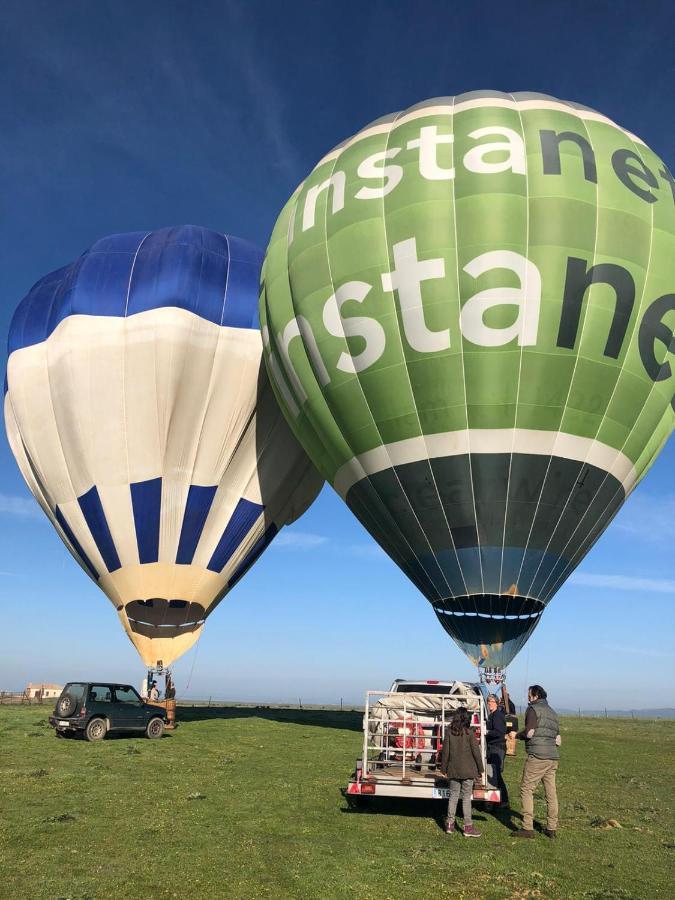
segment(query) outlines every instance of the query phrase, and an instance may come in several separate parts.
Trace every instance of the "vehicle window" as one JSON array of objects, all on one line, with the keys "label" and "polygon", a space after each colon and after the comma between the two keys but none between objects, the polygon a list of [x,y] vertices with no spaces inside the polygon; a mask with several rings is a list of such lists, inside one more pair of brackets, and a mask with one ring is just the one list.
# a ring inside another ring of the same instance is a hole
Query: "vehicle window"
[{"label": "vehicle window", "polygon": [[141,704],[140,697],[132,687],[115,687],[115,697],[117,702]]},{"label": "vehicle window", "polygon": [[106,685],[92,685],[89,694],[90,701],[100,702],[112,702],[112,695],[111,688]]},{"label": "vehicle window", "polygon": [[82,700],[84,696],[85,684],[81,683],[68,683],[64,688],[61,695],[62,696],[67,694],[73,697],[78,702]]},{"label": "vehicle window", "polygon": [[396,692],[409,692],[430,694],[447,695],[450,691],[450,687],[446,685],[435,684],[428,684],[424,683],[420,684],[407,683],[397,685]]}]

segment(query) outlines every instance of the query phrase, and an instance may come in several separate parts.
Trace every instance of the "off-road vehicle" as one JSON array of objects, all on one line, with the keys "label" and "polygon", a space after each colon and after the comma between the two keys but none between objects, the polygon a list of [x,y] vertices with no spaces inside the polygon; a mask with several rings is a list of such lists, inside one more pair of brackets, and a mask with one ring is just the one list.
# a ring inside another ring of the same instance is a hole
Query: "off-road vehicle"
[{"label": "off-road vehicle", "polygon": [[144,702],[132,686],[123,684],[96,682],[69,682],[64,688],[57,701],[54,714],[49,717],[49,724],[56,729],[57,737],[67,737],[82,734],[89,741],[103,740],[109,732],[142,732],[150,739],[160,739],[164,733],[165,712],[162,707]]}]

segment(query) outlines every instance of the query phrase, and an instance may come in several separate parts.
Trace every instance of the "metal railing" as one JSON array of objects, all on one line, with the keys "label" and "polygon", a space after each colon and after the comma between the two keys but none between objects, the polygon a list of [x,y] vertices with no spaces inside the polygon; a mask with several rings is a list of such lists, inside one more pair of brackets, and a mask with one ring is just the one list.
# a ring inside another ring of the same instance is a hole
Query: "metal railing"
[{"label": "metal railing", "polygon": [[482,697],[469,689],[463,691],[455,689],[451,694],[423,694],[424,700],[432,703],[435,708],[424,709],[418,695],[403,692],[367,691],[364,716],[363,778],[391,775],[404,779],[428,776],[436,771],[440,761],[439,756],[447,722],[456,708],[465,707],[471,715],[471,727],[478,731],[481,753],[484,763],[483,784],[487,785],[486,774],[485,713]]},{"label": "metal railing", "polygon": [[0,691],[0,705],[22,704],[25,705],[54,705],[56,701],[57,697],[44,698],[40,697],[30,696],[23,692],[16,692]]}]

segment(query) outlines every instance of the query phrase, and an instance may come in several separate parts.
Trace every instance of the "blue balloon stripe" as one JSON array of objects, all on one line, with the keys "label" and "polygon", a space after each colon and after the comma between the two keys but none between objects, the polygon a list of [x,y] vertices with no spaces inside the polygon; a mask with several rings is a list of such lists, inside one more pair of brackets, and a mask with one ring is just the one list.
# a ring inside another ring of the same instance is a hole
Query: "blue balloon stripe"
[{"label": "blue balloon stripe", "polygon": [[257,303],[251,307],[249,297],[253,294],[259,296],[260,265],[256,259],[252,258],[247,244],[234,237],[227,238],[231,262],[227,277],[226,293],[222,310],[221,324],[232,327],[259,328],[259,316]]},{"label": "blue balloon stripe", "polygon": [[264,534],[253,547],[249,553],[235,571],[228,582],[228,589],[233,587],[246,573],[259,557],[271,542],[278,532],[277,526],[273,523],[266,529]]},{"label": "blue balloon stripe", "polygon": [[207,486],[191,485],[189,489],[186,504],[176,558],[176,564],[191,564],[218,486]]},{"label": "blue balloon stripe", "polygon": [[226,255],[203,249],[202,245],[183,241],[167,241],[162,233],[153,233],[140,246],[134,265],[129,292],[127,315],[163,307],[175,307],[184,309],[210,321],[219,323],[223,304],[224,288],[227,279],[229,260]]},{"label": "blue balloon stripe", "polygon": [[264,510],[264,506],[242,498],[238,503],[223,533],[207,566],[210,571],[221,572],[229,560],[239,547],[258,518]]},{"label": "blue balloon stripe", "polygon": [[99,574],[89,559],[65,518],[60,508],[57,506],[55,510],[55,518],[71,544],[77,555],[83,563],[93,578],[98,582]]},{"label": "blue balloon stripe", "polygon": [[109,572],[119,569],[121,565],[96,486],[77,499],[92,536]]},{"label": "blue balloon stripe", "polygon": [[159,554],[159,537],[160,525],[162,478],[156,478],[141,482],[131,483],[130,488],[135,528],[140,564],[157,562]]},{"label": "blue balloon stripe", "polygon": [[122,317],[158,308],[182,308],[218,325],[247,328],[258,328],[259,275],[263,258],[263,252],[248,242],[194,226],[182,226],[154,231],[115,235],[102,239],[73,263],[50,274],[36,283],[19,306],[11,322],[8,339],[8,353],[46,340],[59,324],[70,315],[82,315]]}]

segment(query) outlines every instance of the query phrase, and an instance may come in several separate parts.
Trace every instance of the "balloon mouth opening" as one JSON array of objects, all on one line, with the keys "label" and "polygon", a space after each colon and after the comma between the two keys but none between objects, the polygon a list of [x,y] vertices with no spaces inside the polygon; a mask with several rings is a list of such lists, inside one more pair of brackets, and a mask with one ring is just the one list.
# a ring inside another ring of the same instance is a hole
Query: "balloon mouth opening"
[{"label": "balloon mouth opening", "polygon": [[171,638],[197,630],[203,625],[205,618],[205,609],[201,604],[178,599],[151,598],[151,599],[130,601],[125,607],[125,611],[131,631],[137,634],[152,638]]},{"label": "balloon mouth opening", "polygon": [[500,594],[479,594],[451,597],[433,603],[434,610],[440,617],[489,619],[494,620],[529,620],[539,618],[545,609],[545,605],[541,600],[512,593]]}]

